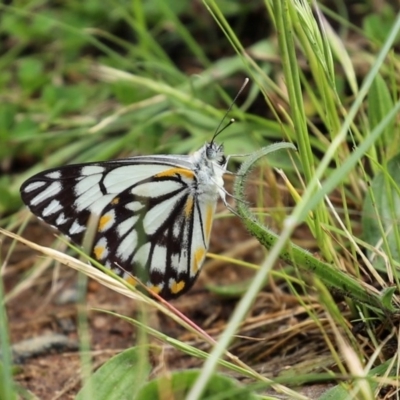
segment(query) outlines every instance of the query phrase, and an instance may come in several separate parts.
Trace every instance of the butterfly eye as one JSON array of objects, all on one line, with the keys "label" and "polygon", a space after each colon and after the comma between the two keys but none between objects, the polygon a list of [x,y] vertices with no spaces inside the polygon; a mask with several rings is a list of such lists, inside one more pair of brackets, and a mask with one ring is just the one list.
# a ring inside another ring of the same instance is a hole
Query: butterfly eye
[{"label": "butterfly eye", "polygon": [[212,142],[213,143],[209,143],[206,148],[206,158],[209,160],[216,160],[220,155],[222,149],[221,146],[217,146],[216,144]]},{"label": "butterfly eye", "polygon": [[211,143],[207,145],[206,150],[206,155],[207,159],[212,160],[214,158],[215,152],[213,143]]},{"label": "butterfly eye", "polygon": [[225,164],[226,162],[226,158],[224,154],[223,153],[223,145],[217,145],[214,143],[212,143],[206,147],[206,156],[208,160],[215,161],[221,166]]}]

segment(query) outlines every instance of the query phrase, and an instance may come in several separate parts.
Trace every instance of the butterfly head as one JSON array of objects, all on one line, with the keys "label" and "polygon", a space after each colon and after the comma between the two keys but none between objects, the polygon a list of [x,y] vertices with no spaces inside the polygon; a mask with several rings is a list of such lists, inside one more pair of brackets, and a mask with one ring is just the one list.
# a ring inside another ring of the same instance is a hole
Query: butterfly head
[{"label": "butterfly head", "polygon": [[225,165],[226,163],[226,158],[224,154],[223,144],[219,145],[213,141],[211,142],[206,144],[205,147],[205,155],[208,161],[216,163],[221,166]]}]

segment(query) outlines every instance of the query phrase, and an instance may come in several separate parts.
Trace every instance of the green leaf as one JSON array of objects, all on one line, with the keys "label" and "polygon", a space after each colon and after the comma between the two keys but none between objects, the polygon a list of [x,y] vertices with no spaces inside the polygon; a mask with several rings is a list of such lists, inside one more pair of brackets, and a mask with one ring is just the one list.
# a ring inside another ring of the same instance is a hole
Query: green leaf
[{"label": "green leaf", "polygon": [[392,307],[393,301],[393,297],[397,290],[397,287],[393,286],[385,289],[382,291],[381,296],[382,303],[389,309]]},{"label": "green leaf", "polygon": [[[185,399],[200,373],[199,369],[175,372],[169,375],[154,380],[143,386],[135,400],[161,400],[166,398],[170,399]],[[215,400],[233,399],[238,400],[255,400],[259,398],[250,392],[246,387],[239,386],[238,382],[233,379],[227,377],[220,374],[213,374],[209,382],[200,399]]]},{"label": "green leaf", "polygon": [[49,108],[54,116],[64,114],[62,113],[77,111],[82,109],[86,106],[87,100],[85,92],[85,88],[82,88],[78,86],[69,86],[63,87],[49,84],[44,87],[42,94],[42,98]]},{"label": "green leaf", "polygon": [[[382,364],[370,370],[367,376],[371,378],[369,383],[371,391],[375,391],[379,384],[379,381],[375,378],[378,376],[388,376],[396,374],[396,370],[391,366],[391,371],[387,375],[388,370],[393,362],[393,360],[389,359]],[[330,389],[323,394],[318,400],[349,400],[349,390],[348,385],[341,384]],[[361,396],[360,398],[366,398]]]},{"label": "green leaf", "polygon": [[209,291],[222,297],[227,298],[240,298],[248,289],[251,284],[252,279],[248,279],[241,282],[235,283],[234,284],[218,285],[207,284],[206,286]]},{"label": "green leaf", "polygon": [[44,65],[42,61],[36,58],[32,57],[28,57],[19,60],[18,71],[18,77],[22,86],[26,93],[31,93],[38,89],[46,82],[48,78],[44,72]]},{"label": "green leaf", "polygon": [[19,192],[14,190],[12,185],[10,175],[5,175],[0,178],[0,215],[3,213],[13,211],[20,207],[21,203]]},{"label": "green leaf", "polygon": [[[400,256],[400,247],[398,227],[398,222],[400,219],[400,195],[399,191],[400,185],[400,153],[389,161],[384,171],[376,175],[372,182],[370,190],[367,194],[364,203],[362,213],[362,223],[363,239],[373,247],[379,246],[384,252],[388,256],[394,260],[398,260]],[[374,257],[373,264],[376,269],[386,272],[386,261],[381,257]]]},{"label": "green leaf", "polygon": [[0,109],[0,142],[1,142],[12,137],[12,133],[11,128],[12,128],[17,111],[16,105],[4,103]]},{"label": "green leaf", "polygon": [[[363,28],[366,34],[381,44],[384,43],[396,18],[396,14],[392,6],[388,3],[385,3],[379,12],[371,13],[366,16],[363,22]],[[400,38],[397,34],[397,44]]]},{"label": "green leaf", "polygon": [[150,373],[150,366],[147,359],[147,355],[144,348],[133,347],[113,357],[94,373],[77,395],[76,400],[85,400],[89,398],[100,400],[114,400],[134,399]]},{"label": "green leaf", "polygon": [[[377,126],[389,112],[393,108],[394,104],[388,87],[385,80],[378,74],[375,78],[368,94],[368,115],[371,130]],[[379,140],[383,141],[383,147],[393,152],[397,152],[397,146],[387,146],[388,143],[393,143],[393,140],[397,140],[393,136],[393,132],[395,128],[395,117],[387,124],[381,137]],[[388,159],[394,154],[395,153],[388,154]]]}]

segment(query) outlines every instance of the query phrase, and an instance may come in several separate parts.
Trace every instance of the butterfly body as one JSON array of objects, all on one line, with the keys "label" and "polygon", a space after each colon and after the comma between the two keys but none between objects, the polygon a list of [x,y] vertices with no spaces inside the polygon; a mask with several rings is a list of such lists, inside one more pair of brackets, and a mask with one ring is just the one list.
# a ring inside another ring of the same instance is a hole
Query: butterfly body
[{"label": "butterfly body", "polygon": [[94,258],[124,278],[129,279],[133,276],[139,279],[152,290],[167,299],[177,297],[185,292],[193,285],[206,256],[216,204],[220,196],[225,203],[225,191],[223,187],[223,175],[226,171],[227,161],[220,146],[212,142],[206,144],[192,155],[168,155],[142,156],[104,162],[70,165],[42,172],[28,179],[21,187],[21,195],[24,202],[34,214],[69,237],[76,243],[81,244],[90,224],[95,224],[91,250]]}]

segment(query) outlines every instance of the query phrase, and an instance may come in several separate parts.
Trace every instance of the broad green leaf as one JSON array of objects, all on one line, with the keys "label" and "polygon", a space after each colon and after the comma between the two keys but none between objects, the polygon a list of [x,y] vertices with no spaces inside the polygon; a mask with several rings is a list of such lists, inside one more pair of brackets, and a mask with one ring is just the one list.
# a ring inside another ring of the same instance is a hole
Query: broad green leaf
[{"label": "broad green leaf", "polygon": [[[364,202],[362,214],[362,221],[363,239],[368,243],[382,251],[394,260],[399,260],[400,254],[400,245],[398,227],[400,219],[400,195],[399,191],[400,185],[400,153],[388,162],[386,170],[376,175],[372,182],[370,190],[373,193],[368,192]],[[373,264],[375,268],[382,271],[386,271],[386,260],[376,255],[373,259]],[[375,203],[374,208],[373,199]]]},{"label": "broad green leaf", "polygon": [[146,380],[150,372],[150,366],[146,357],[146,352],[141,348],[133,347],[113,357],[94,373],[77,395],[76,400],[85,400],[89,398],[100,400],[129,400],[134,399],[140,389]]},{"label": "broad green leaf", "polygon": [[[381,7],[379,12],[366,15],[363,22],[363,28],[365,32],[369,37],[373,38],[375,42],[380,43],[378,44],[385,42],[392,26],[395,20],[396,14],[392,6],[388,3],[382,3],[382,7]],[[396,40],[397,44],[400,39],[398,34]]]},{"label": "broad green leaf", "polygon": [[31,57],[26,57],[19,60],[17,73],[20,83],[23,88],[25,92],[30,94],[41,87],[47,80],[48,78],[44,72],[44,63],[39,58]]},{"label": "broad green leaf", "polygon": [[[378,74],[375,78],[368,94],[368,117],[371,130],[379,124],[389,112],[393,108],[394,104],[388,87],[386,81]],[[396,141],[399,142],[399,139],[393,134],[395,127],[395,119],[393,118],[386,126],[383,134],[379,140],[383,142],[383,147],[388,149],[388,159],[392,157],[397,151]],[[393,144],[393,146],[388,146],[388,144]]]},{"label": "broad green leaf", "polygon": [[[167,376],[156,379],[143,386],[135,400],[140,400],[185,399],[196,380],[200,372],[199,370],[187,370],[173,373]],[[226,399],[245,400],[257,400],[259,397],[251,393],[246,387],[240,386],[237,381],[220,374],[214,374],[209,381],[207,386],[201,398],[203,400],[222,400]]]}]

